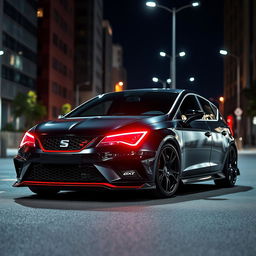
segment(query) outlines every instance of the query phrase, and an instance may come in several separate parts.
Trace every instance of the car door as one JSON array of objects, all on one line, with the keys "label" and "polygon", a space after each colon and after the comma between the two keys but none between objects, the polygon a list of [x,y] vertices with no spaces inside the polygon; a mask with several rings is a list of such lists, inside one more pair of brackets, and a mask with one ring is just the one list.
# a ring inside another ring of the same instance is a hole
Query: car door
[{"label": "car door", "polygon": [[205,119],[210,130],[212,135],[212,148],[210,160],[211,168],[212,166],[211,171],[214,172],[221,170],[222,170],[225,156],[226,151],[227,153],[228,145],[228,137],[229,131],[225,124],[221,119],[217,108],[211,103],[205,99],[199,96],[198,99],[205,113],[204,119]]},{"label": "car door", "polygon": [[[212,143],[212,139],[210,131],[205,120],[201,119],[192,121],[189,125],[181,125],[182,135],[182,143],[183,141],[182,150],[182,161],[181,165],[182,169],[182,177],[194,176],[201,175],[205,173],[209,173],[211,171],[210,158]],[[188,94],[183,100],[177,112],[175,119],[180,120],[181,124],[187,119],[186,114],[191,110],[202,111],[201,107],[197,99],[194,94]]]}]

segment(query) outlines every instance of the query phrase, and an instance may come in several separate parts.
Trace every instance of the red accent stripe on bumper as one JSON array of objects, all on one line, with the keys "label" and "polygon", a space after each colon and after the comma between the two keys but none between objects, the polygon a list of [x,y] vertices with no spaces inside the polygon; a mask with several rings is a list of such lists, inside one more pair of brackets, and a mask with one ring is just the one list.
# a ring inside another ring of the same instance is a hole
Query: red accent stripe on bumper
[{"label": "red accent stripe on bumper", "polygon": [[139,189],[143,187],[145,185],[133,186],[119,186],[108,183],[86,183],[68,182],[51,182],[33,181],[22,181],[24,182],[16,183],[14,185],[15,187],[28,186],[56,186],[79,187],[104,187],[116,189],[120,188],[123,189]]}]

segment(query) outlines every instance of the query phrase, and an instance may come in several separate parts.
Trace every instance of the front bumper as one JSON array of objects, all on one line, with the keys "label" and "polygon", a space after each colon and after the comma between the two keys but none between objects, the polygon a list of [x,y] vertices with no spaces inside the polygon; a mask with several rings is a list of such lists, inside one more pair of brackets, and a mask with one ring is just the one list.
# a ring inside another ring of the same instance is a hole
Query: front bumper
[{"label": "front bumper", "polygon": [[[136,151],[130,150],[122,151],[118,150],[114,151],[100,151],[92,148],[86,149],[78,153],[49,153],[43,152],[39,149],[34,149],[26,152],[20,151],[18,155],[14,158],[14,162],[17,175],[17,181],[13,185],[14,187],[35,186],[46,186],[57,187],[63,190],[69,190],[83,188],[92,188],[121,189],[145,189],[154,187],[154,163],[156,151],[142,150]],[[126,171],[131,171],[136,175],[127,176],[123,176]]]}]

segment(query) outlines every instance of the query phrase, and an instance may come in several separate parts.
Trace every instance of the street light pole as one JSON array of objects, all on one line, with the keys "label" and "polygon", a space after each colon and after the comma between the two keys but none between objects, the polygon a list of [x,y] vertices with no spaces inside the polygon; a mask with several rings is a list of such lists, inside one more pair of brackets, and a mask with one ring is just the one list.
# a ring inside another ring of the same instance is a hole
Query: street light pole
[{"label": "street light pole", "polygon": [[[234,56],[236,58],[237,64],[237,109],[241,108],[240,107],[240,57]],[[241,116],[236,116],[237,126],[237,131],[238,143],[240,140],[240,126]],[[240,147],[240,144],[239,145]]]},{"label": "street light pole", "polygon": [[165,10],[172,14],[172,56],[170,60],[170,70],[172,82],[172,88],[175,89],[176,89],[176,57],[175,59],[176,53],[176,14],[181,11],[187,8],[192,7],[197,7],[201,4],[198,2],[193,2],[192,4],[186,5],[177,9],[175,8],[173,8],[171,9],[165,6],[157,4],[155,1],[149,1],[145,4],[149,7],[153,8],[157,7]]},{"label": "street light pole", "polygon": [[[160,54],[160,56],[164,57],[168,57],[170,60],[170,79],[171,77],[175,77],[175,78],[177,77],[173,74],[173,70],[175,74],[176,72],[176,60],[175,63],[175,67],[174,69],[172,68],[173,64],[173,57],[168,54],[165,52],[161,51]],[[176,44],[174,41],[174,48],[173,50],[175,51],[174,55],[175,57],[174,56],[175,60],[177,57],[183,57],[187,54],[183,51],[182,51],[177,54],[176,53]],[[173,88],[172,85],[171,88]],[[172,54],[173,56],[173,51]]]},{"label": "street light pole", "polygon": [[173,8],[172,15],[172,56],[170,64],[170,71],[172,82],[171,87],[174,89],[176,89],[176,10],[177,9]]},{"label": "street light pole", "polygon": [[[240,98],[240,57],[236,55],[232,54],[225,50],[221,50],[218,52],[222,55],[227,55],[232,57],[236,60],[237,72],[237,86],[236,90],[237,95],[236,100],[236,109],[240,109],[240,103],[241,105]],[[239,143],[240,141],[240,126],[241,116],[237,115],[236,116],[237,132],[237,137]],[[241,146],[240,144],[239,147]]]}]

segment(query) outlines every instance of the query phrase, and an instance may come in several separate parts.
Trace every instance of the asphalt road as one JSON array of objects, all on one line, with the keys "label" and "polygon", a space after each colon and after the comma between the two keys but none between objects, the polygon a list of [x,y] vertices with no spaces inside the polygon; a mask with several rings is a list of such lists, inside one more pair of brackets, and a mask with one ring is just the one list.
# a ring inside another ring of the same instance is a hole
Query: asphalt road
[{"label": "asphalt road", "polygon": [[41,199],[34,195],[26,188],[11,188],[15,174],[11,159],[0,159],[0,256],[39,255],[113,255],[198,255],[233,255],[249,255],[256,256],[256,154],[242,154],[240,158],[239,167],[242,174],[239,178],[236,187],[229,189],[217,189],[212,182],[188,185],[178,192],[176,197],[168,199],[152,199],[149,194],[138,192],[103,192],[91,193],[64,192],[51,199]]}]

